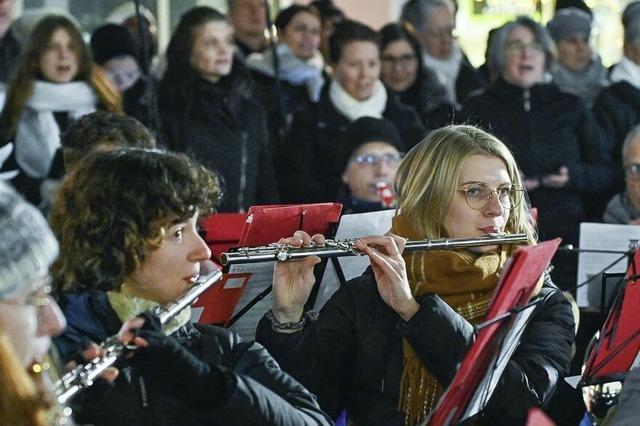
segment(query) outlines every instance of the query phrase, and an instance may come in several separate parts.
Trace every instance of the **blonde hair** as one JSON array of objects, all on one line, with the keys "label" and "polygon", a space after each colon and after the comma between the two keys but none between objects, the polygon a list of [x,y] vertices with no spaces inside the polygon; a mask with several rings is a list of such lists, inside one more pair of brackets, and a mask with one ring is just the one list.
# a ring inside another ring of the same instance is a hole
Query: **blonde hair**
[{"label": "blonde hair", "polygon": [[0,390],[0,425],[25,426],[43,426],[47,425],[46,414],[48,406],[42,390],[28,373],[15,352],[7,335],[0,328]]},{"label": "blonde hair", "polygon": [[[523,187],[518,167],[510,151],[502,142],[492,135],[476,127],[465,125],[452,125],[433,131],[407,154],[397,170],[394,187],[398,196],[398,206],[402,213],[425,238],[442,238],[447,236],[442,225],[449,205],[457,188],[461,165],[465,158],[475,154],[491,156],[501,159],[505,164],[512,183],[518,187]],[[537,237],[530,210],[528,198],[524,192],[522,203],[511,210],[505,231],[512,233],[526,233],[529,237],[529,243],[534,244]]]}]

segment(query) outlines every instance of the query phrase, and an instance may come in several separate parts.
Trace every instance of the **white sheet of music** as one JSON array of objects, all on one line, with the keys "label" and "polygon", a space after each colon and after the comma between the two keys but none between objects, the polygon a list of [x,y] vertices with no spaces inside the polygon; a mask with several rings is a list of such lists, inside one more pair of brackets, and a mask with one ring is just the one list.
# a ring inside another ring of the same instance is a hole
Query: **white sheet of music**
[{"label": "white sheet of music", "polygon": [[[589,223],[580,223],[580,249],[624,251],[628,251],[630,240],[640,240],[640,226],[636,225]],[[578,264],[577,283],[580,284],[597,274],[601,273],[604,268],[622,256],[621,254],[605,253],[579,253]],[[577,289],[577,302],[580,307],[590,306],[590,298],[593,306],[594,297],[589,297],[589,291],[600,294],[601,278],[596,278],[588,284]],[[607,270],[608,273],[624,273],[627,268],[627,258],[623,258],[615,265]]]},{"label": "white sheet of music", "polygon": [[[357,214],[351,214],[342,216],[336,234],[335,239],[346,239],[357,238],[372,235],[383,235],[388,232],[391,227],[391,219],[395,215],[396,211],[392,209],[381,211]],[[333,264],[329,262],[324,273],[314,307],[314,310],[318,311],[337,289],[340,285],[338,277]],[[362,274],[369,265],[369,259],[365,256],[352,256],[350,257],[342,257],[338,259],[346,280],[354,278]]]},{"label": "white sheet of music", "polygon": [[[236,314],[258,295],[272,285],[273,278],[274,262],[266,262],[262,263],[242,264],[231,265],[229,273],[250,273],[252,274],[242,295],[236,306],[232,317]],[[273,296],[271,292],[265,297],[248,311],[236,322],[228,328],[240,335],[244,340],[254,340],[256,328],[257,324],[264,314],[271,308]]]}]

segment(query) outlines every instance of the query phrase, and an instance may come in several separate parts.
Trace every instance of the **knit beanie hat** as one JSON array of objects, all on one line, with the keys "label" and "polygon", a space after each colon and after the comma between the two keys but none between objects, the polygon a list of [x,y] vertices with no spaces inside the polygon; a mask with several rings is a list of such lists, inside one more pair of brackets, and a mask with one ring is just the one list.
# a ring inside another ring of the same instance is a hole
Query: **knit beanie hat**
[{"label": "knit beanie hat", "polygon": [[343,136],[345,143],[349,144],[352,148],[352,152],[365,143],[374,142],[385,142],[393,146],[400,151],[404,151],[404,145],[399,133],[394,125],[389,120],[382,118],[366,117],[362,117],[350,123]]},{"label": "knit beanie hat", "polygon": [[114,58],[120,56],[131,56],[138,59],[138,50],[136,42],[128,29],[121,25],[115,24],[107,24],[100,27],[94,31],[91,37],[91,46],[95,62],[101,65]]},{"label": "knit beanie hat", "polygon": [[575,7],[569,7],[557,11],[552,19],[548,22],[547,29],[555,42],[560,41],[568,38],[576,34],[581,33],[589,37],[591,31],[592,17],[586,12]]},{"label": "knit beanie hat", "polygon": [[28,203],[7,184],[0,182],[0,300],[10,296],[22,286],[31,285],[39,278],[47,274],[50,265],[58,255],[59,249],[57,241],[40,211],[32,205]]}]

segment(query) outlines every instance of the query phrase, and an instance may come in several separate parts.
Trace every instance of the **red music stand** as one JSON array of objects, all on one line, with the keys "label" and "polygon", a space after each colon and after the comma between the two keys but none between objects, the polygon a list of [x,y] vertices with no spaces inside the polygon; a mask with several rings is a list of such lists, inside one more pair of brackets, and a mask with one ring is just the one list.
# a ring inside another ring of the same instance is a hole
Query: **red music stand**
[{"label": "red music stand", "polygon": [[531,305],[527,306],[532,293],[544,271],[552,258],[560,243],[561,239],[555,239],[532,246],[518,248],[505,267],[492,302],[485,324],[476,335],[476,340],[471,344],[460,365],[453,379],[428,419],[428,424],[435,426],[457,424],[474,416],[482,410],[488,401],[508,361],[515,350],[521,335],[534,309]]},{"label": "red music stand", "polygon": [[[211,248],[216,262],[221,253],[237,247],[258,246],[276,242],[281,238],[292,236],[296,230],[303,230],[312,235],[317,233],[327,234],[339,221],[342,205],[337,203],[321,203],[317,204],[252,206],[246,214],[215,214],[200,223],[205,232],[205,239]],[[238,319],[267,294],[270,288],[260,289],[260,295],[247,303],[232,319],[235,309],[252,277],[251,270],[240,273],[225,273],[222,280],[205,292],[193,306],[204,309],[198,321],[204,323],[230,325]]]},{"label": "red music stand", "polygon": [[588,356],[584,371],[582,376],[581,385],[590,385],[623,380],[639,354],[640,348],[640,277],[638,273],[640,269],[640,251],[636,251],[634,258],[628,268],[625,279],[625,283],[620,290],[600,332],[600,339]]}]

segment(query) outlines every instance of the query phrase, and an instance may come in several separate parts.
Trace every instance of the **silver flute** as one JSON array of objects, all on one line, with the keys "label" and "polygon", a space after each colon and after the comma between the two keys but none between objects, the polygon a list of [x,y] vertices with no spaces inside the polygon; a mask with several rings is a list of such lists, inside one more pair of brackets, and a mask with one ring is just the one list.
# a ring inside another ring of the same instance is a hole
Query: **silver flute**
[{"label": "silver flute", "polygon": [[[135,350],[136,347],[123,343],[115,335],[106,339],[102,344],[104,355],[97,357],[85,364],[80,365],[63,375],[55,384],[55,395],[58,403],[64,404],[82,390],[92,385],[95,379],[101,376],[107,368],[111,367],[121,355],[130,350]],[[215,283],[220,280],[223,274],[218,269],[199,278],[184,295],[167,306],[158,306],[153,312],[158,315],[162,325],[166,324],[188,306],[192,304],[200,295]]]},{"label": "silver flute", "polygon": [[[324,245],[316,245],[297,247],[277,243],[256,247],[239,248],[233,251],[222,253],[220,258],[222,265],[228,265],[278,261],[282,262],[312,256],[317,256],[322,258],[331,257],[360,256],[364,254],[355,248],[356,239],[335,240],[327,239]],[[444,250],[451,250],[490,245],[511,244],[524,244],[528,242],[528,234],[516,234],[496,233],[474,238],[442,239],[407,241],[404,250],[409,251]]]}]

